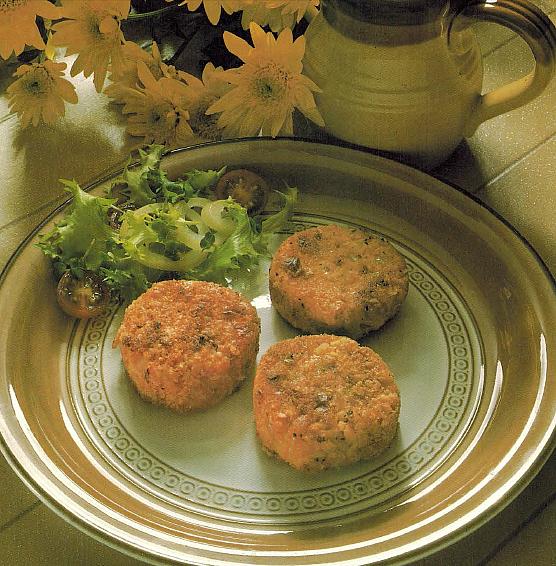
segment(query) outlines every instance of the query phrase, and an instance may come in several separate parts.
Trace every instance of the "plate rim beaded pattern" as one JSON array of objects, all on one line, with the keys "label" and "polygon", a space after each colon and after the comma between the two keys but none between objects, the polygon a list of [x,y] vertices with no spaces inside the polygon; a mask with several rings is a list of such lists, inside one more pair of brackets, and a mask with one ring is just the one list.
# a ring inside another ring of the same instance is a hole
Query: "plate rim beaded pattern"
[{"label": "plate rim beaded pattern", "polygon": [[[105,333],[113,323],[117,307],[112,307],[105,315],[86,322],[80,330],[74,333],[68,351],[71,356],[73,341],[77,342],[77,370],[70,371],[69,384],[76,405],[81,405],[83,410],[78,411],[84,429],[88,430],[91,440],[116,468],[119,464],[134,482],[146,484],[146,489],[154,490],[174,503],[197,511],[236,515],[243,520],[271,520],[273,525],[281,520],[288,522],[314,522],[320,519],[344,518],[357,511],[374,507],[408,490],[409,486],[431,474],[456,447],[465,431],[482,394],[482,385],[479,373],[482,347],[478,336],[469,337],[476,330],[466,326],[459,311],[465,307],[448,281],[437,283],[440,273],[434,273],[424,259],[407,249],[402,249],[408,268],[410,283],[423,297],[434,311],[444,332],[449,359],[448,376],[442,401],[430,423],[412,444],[378,468],[370,470],[347,481],[320,488],[271,492],[235,489],[190,476],[167,465],[147,450],[125,429],[111,403],[102,376],[102,357],[104,348],[112,348]],[[316,215],[307,216],[295,215],[292,229],[284,233],[284,237],[307,228],[327,224],[333,219],[322,220]],[[341,225],[359,228],[379,235],[368,227],[337,221]],[[392,242],[400,251],[401,243]],[[184,429],[188,422],[184,416]],[[474,360],[473,352],[479,350]]]}]

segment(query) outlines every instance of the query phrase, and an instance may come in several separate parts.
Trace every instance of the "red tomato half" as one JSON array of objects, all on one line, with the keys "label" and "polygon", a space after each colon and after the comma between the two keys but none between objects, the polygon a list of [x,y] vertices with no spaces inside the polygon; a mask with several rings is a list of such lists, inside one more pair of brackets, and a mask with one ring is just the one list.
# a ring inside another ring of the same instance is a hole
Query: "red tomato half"
[{"label": "red tomato half", "polygon": [[249,215],[254,215],[262,212],[267,203],[269,192],[269,187],[265,180],[254,172],[243,169],[237,169],[225,173],[219,180],[216,186],[216,195],[218,199],[225,199],[230,197],[241,205],[245,207]]},{"label": "red tomato half", "polygon": [[91,272],[85,272],[82,278],[78,278],[67,271],[61,278],[58,284],[57,291],[57,300],[59,305],[65,313],[71,316],[84,319],[95,317],[102,313],[108,304],[110,299],[110,291],[104,282],[95,274]]}]

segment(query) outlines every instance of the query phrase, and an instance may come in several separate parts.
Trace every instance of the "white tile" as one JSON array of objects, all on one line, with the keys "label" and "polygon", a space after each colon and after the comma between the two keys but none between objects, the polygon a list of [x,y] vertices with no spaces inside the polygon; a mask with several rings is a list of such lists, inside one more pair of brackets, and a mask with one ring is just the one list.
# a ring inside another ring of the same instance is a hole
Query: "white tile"
[{"label": "white tile", "polygon": [[556,135],[531,154],[514,166],[503,175],[487,185],[477,196],[491,205],[516,227],[542,257],[550,270],[556,277]]},{"label": "white tile", "polygon": [[15,519],[38,502],[37,498],[32,494],[15,473],[2,455],[0,455],[0,484],[2,487],[2,495],[0,499],[0,529]]},{"label": "white tile", "polygon": [[99,542],[78,530],[42,504],[22,517],[19,521],[0,532],[0,563],[12,566],[40,566],[44,565],[73,566],[80,564],[88,566],[138,566],[145,563],[127,556]]},{"label": "white tile", "polygon": [[521,529],[519,533],[503,546],[485,566],[554,566],[556,562],[556,501],[552,501],[537,516]]}]

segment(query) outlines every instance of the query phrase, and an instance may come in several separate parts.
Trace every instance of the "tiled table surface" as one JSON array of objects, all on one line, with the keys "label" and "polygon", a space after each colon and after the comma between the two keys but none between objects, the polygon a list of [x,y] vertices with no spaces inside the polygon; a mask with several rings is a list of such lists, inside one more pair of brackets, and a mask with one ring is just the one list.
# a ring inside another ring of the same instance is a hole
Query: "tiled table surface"
[{"label": "tiled table surface", "polygon": [[[8,113],[6,98],[3,94],[10,79],[5,68],[0,67],[0,183],[2,193],[0,208],[0,266],[4,265],[18,244],[61,200],[58,177],[73,178],[85,184],[122,164],[128,154],[129,140],[125,135],[121,118],[102,95],[96,94],[90,80],[76,78],[80,104],[68,107],[65,119],[55,126],[22,131],[16,118]],[[529,105],[483,124],[474,136],[462,144],[448,161],[432,173],[473,193],[504,216],[530,241],[552,272],[556,275],[556,79],[546,92]],[[553,454],[539,474],[517,499],[496,517],[458,543],[419,563],[423,566],[449,564],[502,566],[511,565],[556,566],[556,454]],[[14,566],[52,564],[68,566],[80,563],[90,566],[134,566],[139,562],[99,543],[71,527],[42,504],[20,481],[0,455],[0,563]],[[493,24],[475,26],[485,59],[485,88],[489,89],[524,74],[533,63],[525,43],[508,31]],[[552,0],[537,2],[556,22],[556,3]]]}]

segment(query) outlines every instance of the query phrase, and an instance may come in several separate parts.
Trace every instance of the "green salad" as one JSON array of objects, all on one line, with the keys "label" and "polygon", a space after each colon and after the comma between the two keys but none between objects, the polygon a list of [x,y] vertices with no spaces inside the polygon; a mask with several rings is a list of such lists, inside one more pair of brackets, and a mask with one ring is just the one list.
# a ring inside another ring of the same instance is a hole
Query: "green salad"
[{"label": "green salad", "polygon": [[[86,318],[100,313],[111,295],[125,302],[135,299],[154,282],[170,278],[206,280],[233,285],[235,278],[253,269],[262,257],[268,256],[268,244],[270,236],[283,228],[291,217],[297,197],[297,189],[289,187],[279,193],[282,203],[280,212],[265,216],[251,206],[253,199],[245,203],[245,195],[268,190],[266,182],[248,170],[243,177],[237,172],[191,170],[177,180],[170,180],[161,168],[162,146],[155,145],[140,151],[140,163],[133,166],[129,163],[120,177],[116,179],[104,196],[95,196],[82,190],[75,181],[61,180],[74,199],[64,218],[50,232],[40,236],[38,246],[51,259],[55,275],[59,278],[58,303],[71,315]],[[256,194],[256,199],[266,203],[266,195]],[[253,176],[261,182],[253,182]]]}]

